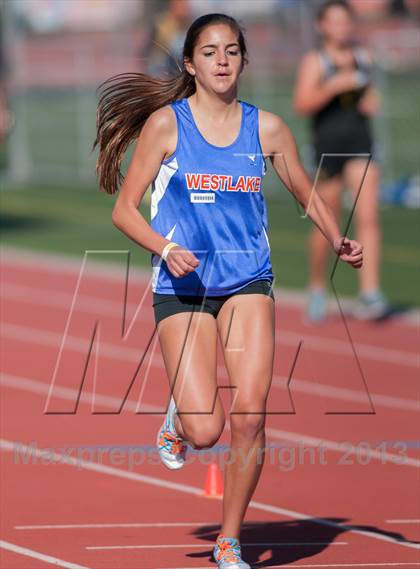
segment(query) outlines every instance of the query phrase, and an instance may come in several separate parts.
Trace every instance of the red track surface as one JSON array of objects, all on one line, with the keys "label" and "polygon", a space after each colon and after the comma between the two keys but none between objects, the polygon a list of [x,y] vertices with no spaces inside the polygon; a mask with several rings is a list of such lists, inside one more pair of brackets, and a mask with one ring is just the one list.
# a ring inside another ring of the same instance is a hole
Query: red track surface
[{"label": "red track surface", "polygon": [[[154,443],[169,398],[168,384],[159,347],[154,340],[121,413],[116,412],[154,330],[150,291],[127,339],[120,340],[123,288],[114,271],[89,270],[83,279],[71,312],[80,266],[76,263],[57,262],[55,257],[5,252],[2,261],[2,322],[1,475],[2,479],[0,563],[1,569],[34,569],[46,566],[133,569],[216,567],[210,557],[221,519],[221,502],[200,496],[209,462],[216,461],[223,466],[219,445],[229,445],[229,424],[214,451],[189,452],[192,463],[179,472],[169,472],[157,459]],[[420,459],[418,455],[419,419],[418,326],[401,317],[379,325],[347,320],[363,376],[360,372],[343,323],[337,315],[321,327],[304,325],[301,303],[288,300],[278,290],[276,297],[277,344],[273,385],[268,405],[267,446],[271,446],[241,534],[244,558],[255,567],[420,567]],[[94,356],[89,362],[77,411],[69,414],[75,403],[94,323],[99,318],[101,322],[96,386]],[[149,283],[137,273],[129,275],[126,329]],[[229,385],[219,345],[218,374],[219,387]],[[287,391],[287,380],[300,339],[303,344]],[[24,446],[18,451],[15,442],[38,450],[24,461]],[[229,389],[221,390],[227,416],[230,403]],[[47,448],[56,453],[55,463],[40,456]],[[48,410],[62,414],[45,414],[48,391],[53,384]],[[96,397],[93,415],[89,393],[95,391]],[[103,447],[120,447],[112,454]],[[139,399],[142,413],[134,413]],[[366,386],[375,409],[372,413]]]}]

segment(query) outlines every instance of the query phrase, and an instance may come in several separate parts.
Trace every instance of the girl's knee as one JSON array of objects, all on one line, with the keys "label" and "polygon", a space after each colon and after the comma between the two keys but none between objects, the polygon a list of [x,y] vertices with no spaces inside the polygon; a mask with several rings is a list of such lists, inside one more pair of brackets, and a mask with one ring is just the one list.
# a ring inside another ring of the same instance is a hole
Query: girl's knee
[{"label": "girl's knee", "polygon": [[239,413],[231,413],[231,430],[233,436],[241,436],[247,438],[254,438],[260,431],[264,429],[265,423],[265,412],[260,413],[250,412],[243,412]]},{"label": "girl's knee", "polygon": [[183,429],[188,442],[197,450],[207,448],[214,446],[219,439],[223,431],[224,424],[214,421],[209,421],[199,417],[192,421],[191,420],[183,422]]}]

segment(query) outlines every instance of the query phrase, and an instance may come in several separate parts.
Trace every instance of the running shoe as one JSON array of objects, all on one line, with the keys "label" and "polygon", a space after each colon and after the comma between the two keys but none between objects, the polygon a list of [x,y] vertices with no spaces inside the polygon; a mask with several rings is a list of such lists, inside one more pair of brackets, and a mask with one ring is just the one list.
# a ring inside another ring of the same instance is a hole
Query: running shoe
[{"label": "running shoe", "polygon": [[172,395],[165,419],[157,435],[157,445],[159,454],[162,461],[165,466],[170,469],[179,469],[183,467],[185,462],[185,457],[187,449],[187,445],[184,443],[184,439],[178,435],[175,428],[174,421],[175,414],[177,410],[174,398]]},{"label": "running shoe", "polygon": [[227,537],[219,533],[213,553],[213,556],[218,566],[218,569],[251,569],[250,565],[243,561],[241,557],[241,548],[238,539]]},{"label": "running shoe", "polygon": [[327,313],[327,296],[325,291],[319,290],[310,290],[308,295],[307,304],[307,316],[308,320],[312,323],[317,323],[325,320]]},{"label": "running shoe", "polygon": [[391,312],[391,306],[384,295],[380,290],[379,290],[366,294],[361,294],[358,299],[353,314],[356,318],[363,320],[378,320],[388,316]]}]

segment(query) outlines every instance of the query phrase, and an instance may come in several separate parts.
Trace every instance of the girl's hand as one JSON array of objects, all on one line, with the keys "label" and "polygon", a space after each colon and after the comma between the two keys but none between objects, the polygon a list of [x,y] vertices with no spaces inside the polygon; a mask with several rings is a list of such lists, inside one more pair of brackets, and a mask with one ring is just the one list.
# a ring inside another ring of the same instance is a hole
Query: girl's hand
[{"label": "girl's hand", "polygon": [[360,87],[360,79],[357,71],[351,70],[344,70],[340,71],[328,80],[330,86],[332,90],[335,95],[339,95],[345,92],[351,91]]},{"label": "girl's hand", "polygon": [[168,267],[172,275],[176,277],[176,278],[180,278],[195,270],[199,265],[199,261],[192,252],[178,245],[171,248],[167,256],[166,261]]},{"label": "girl's hand", "polygon": [[341,260],[348,263],[354,268],[360,268],[363,263],[363,246],[355,240],[351,240],[346,237],[341,237],[334,240],[334,249]]},{"label": "girl's hand", "polygon": [[358,110],[363,114],[368,116],[372,116],[378,113],[381,109],[381,99],[377,90],[372,87],[368,88],[362,97],[359,101],[358,106]]}]

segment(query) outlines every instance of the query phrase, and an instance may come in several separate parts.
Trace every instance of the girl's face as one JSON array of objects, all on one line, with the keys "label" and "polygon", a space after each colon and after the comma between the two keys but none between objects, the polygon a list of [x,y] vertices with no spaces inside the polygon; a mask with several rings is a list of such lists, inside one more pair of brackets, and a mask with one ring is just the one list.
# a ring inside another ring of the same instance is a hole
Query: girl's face
[{"label": "girl's face", "polygon": [[217,24],[207,26],[200,34],[194,49],[192,60],[185,60],[185,66],[188,72],[194,76],[197,83],[201,84],[205,89],[220,94],[224,94],[236,89],[238,79],[243,67],[241,51],[238,41],[237,35],[227,24]]},{"label": "girl's face", "polygon": [[340,6],[331,6],[318,23],[318,30],[325,40],[333,42],[340,45],[348,45],[352,39],[354,30],[353,20],[351,14],[344,8]]}]

